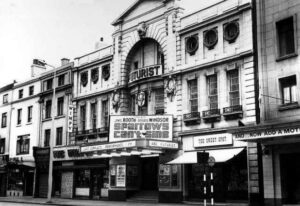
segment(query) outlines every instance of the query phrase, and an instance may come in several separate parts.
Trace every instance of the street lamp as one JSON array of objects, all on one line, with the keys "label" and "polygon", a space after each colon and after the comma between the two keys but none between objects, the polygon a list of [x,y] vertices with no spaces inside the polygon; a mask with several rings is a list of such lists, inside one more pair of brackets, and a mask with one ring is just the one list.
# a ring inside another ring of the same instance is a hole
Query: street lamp
[{"label": "street lamp", "polygon": [[53,78],[52,88],[53,90],[52,96],[51,115],[52,126],[51,128],[52,132],[51,133],[51,137],[49,143],[50,148],[49,161],[49,165],[48,184],[47,203],[51,203],[52,193],[53,172],[53,156],[54,138],[54,132],[55,128],[54,121],[54,112],[55,106],[54,108],[55,100],[55,90],[56,86],[55,82],[56,76],[56,67],[53,66],[47,63],[43,60],[35,59],[35,63],[39,65],[45,66],[46,65],[52,68],[54,73]]}]

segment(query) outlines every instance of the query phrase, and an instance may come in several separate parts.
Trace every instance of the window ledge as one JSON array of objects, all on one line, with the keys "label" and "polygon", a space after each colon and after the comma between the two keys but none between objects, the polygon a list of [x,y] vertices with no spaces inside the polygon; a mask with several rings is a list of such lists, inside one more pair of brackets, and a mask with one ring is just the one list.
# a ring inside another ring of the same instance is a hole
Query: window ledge
[{"label": "window ledge", "polygon": [[29,122],[25,125],[32,125],[32,122]]},{"label": "window ledge", "polygon": [[276,62],[283,61],[284,60],[298,56],[298,54],[297,53],[294,53],[286,55],[279,57],[277,57]]},{"label": "window ledge", "polygon": [[21,124],[17,124],[16,128],[17,127],[21,127],[22,125]]},{"label": "window ledge", "polygon": [[294,103],[281,105],[278,109],[279,111],[283,111],[287,110],[296,109],[300,108],[300,106],[298,102],[296,102]]},{"label": "window ledge", "polygon": [[42,122],[51,121],[53,119],[51,118],[46,118],[42,120]]},{"label": "window ledge", "polygon": [[55,119],[65,118],[65,115],[59,115],[61,116],[56,116]]}]

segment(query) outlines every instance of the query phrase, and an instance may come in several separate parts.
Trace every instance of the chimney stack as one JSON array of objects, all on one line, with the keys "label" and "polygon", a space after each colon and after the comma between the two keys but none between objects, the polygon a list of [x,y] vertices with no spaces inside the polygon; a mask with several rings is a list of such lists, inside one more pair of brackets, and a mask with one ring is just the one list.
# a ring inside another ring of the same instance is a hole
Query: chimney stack
[{"label": "chimney stack", "polygon": [[65,66],[65,65],[69,64],[70,60],[71,59],[66,58],[62,58],[61,61],[61,66]]},{"label": "chimney stack", "polygon": [[41,74],[46,71],[46,66],[45,68],[46,63],[43,61],[37,59],[33,59],[33,63],[31,67],[31,77],[36,77],[40,75]]}]

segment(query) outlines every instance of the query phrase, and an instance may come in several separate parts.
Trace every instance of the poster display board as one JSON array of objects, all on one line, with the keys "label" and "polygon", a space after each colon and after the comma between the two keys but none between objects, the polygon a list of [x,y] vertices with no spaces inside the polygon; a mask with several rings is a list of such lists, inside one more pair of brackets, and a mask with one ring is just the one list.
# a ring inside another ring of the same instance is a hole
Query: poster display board
[{"label": "poster display board", "polygon": [[116,186],[119,187],[125,187],[126,185],[126,165],[117,165],[116,170]]}]

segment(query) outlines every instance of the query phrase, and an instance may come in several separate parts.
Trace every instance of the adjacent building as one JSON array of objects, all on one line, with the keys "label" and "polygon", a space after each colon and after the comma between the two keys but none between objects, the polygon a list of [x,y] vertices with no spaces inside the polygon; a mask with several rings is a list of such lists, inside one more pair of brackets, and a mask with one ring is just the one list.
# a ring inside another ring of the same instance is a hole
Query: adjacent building
[{"label": "adjacent building", "polygon": [[14,83],[1,87],[0,92],[0,113],[1,117],[0,128],[0,196],[6,196],[7,176],[7,165],[9,158],[10,126],[11,121],[12,101],[12,93],[14,85]]}]

